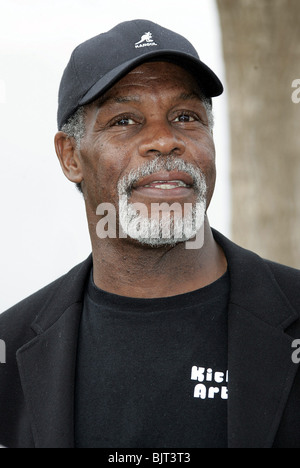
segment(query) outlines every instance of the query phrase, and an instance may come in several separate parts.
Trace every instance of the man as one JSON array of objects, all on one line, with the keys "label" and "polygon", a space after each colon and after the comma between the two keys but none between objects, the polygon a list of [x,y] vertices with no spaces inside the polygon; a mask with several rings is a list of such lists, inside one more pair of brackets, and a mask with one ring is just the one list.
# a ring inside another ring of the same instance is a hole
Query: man
[{"label": "man", "polygon": [[206,447],[300,447],[300,374],[292,357],[294,340],[300,336],[299,271],[267,261],[235,245],[210,227],[207,213],[213,194],[216,174],[211,98],[220,95],[223,89],[219,79],[199,58],[196,51],[186,39],[149,21],[136,20],[120,24],[110,31],[85,42],[74,51],[61,81],[58,115],[59,131],[55,138],[56,151],[64,174],[83,192],[92,246],[92,256],[65,276],[0,316],[1,337],[7,345],[6,364],[0,367],[0,444],[9,447],[199,448]]}]

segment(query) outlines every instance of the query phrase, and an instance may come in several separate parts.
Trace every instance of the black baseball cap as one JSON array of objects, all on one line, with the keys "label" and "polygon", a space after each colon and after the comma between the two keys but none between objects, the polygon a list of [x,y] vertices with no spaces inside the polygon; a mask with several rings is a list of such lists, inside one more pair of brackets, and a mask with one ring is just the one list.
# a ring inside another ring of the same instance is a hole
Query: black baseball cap
[{"label": "black baseball cap", "polygon": [[80,106],[90,103],[103,94],[125,75],[138,66],[145,62],[161,60],[177,64],[182,66],[193,74],[198,81],[203,94],[209,98],[221,95],[223,91],[223,85],[211,69],[201,61],[197,52],[190,42],[182,36],[155,23],[145,20],[133,20],[119,24],[109,31],[99,35],[81,44],[75,49],[65,70],[60,84],[58,114],[58,128],[60,129]]}]

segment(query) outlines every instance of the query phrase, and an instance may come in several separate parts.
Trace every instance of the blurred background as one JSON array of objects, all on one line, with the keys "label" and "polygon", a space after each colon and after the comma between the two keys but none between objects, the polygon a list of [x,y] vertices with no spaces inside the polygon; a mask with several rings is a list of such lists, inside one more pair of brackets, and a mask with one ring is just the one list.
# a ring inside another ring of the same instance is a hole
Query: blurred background
[{"label": "blurred background", "polygon": [[1,174],[0,197],[1,209],[0,260],[0,312],[57,278],[88,256],[91,249],[82,197],[62,173],[55,154],[53,141],[56,128],[57,94],[61,76],[73,50],[79,43],[111,28],[119,22],[139,18],[150,19],[187,37],[195,46],[204,62],[213,69],[224,83],[226,92],[214,102],[218,181],[214,199],[209,211],[210,224],[235,241],[265,257],[296,267],[300,265],[299,227],[300,213],[300,130],[300,105],[292,101],[292,83],[300,77],[300,0],[190,0],[186,5],[180,0],[131,0],[127,2],[116,0],[111,4],[98,0],[25,0],[0,0],[0,120]]}]

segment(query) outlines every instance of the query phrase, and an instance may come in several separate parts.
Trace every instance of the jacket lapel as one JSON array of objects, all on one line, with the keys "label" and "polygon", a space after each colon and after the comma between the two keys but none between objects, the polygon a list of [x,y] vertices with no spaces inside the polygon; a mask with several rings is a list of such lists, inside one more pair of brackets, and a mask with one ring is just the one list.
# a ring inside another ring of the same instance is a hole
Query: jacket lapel
[{"label": "jacket lapel", "polygon": [[18,350],[17,355],[17,361],[26,404],[30,414],[33,435],[36,448],[74,448],[74,399],[77,343],[81,316],[84,287],[90,271],[92,262],[90,257],[86,262],[72,271],[62,282],[59,290],[55,290],[53,298],[43,308],[32,326],[37,335],[34,339]]},{"label": "jacket lapel", "polygon": [[231,305],[229,313],[229,360],[228,364],[229,370],[228,430],[230,448],[267,448],[272,446],[281,418],[297,369],[291,358],[292,350],[291,345],[292,339],[281,330],[269,326],[247,313],[240,306]]},{"label": "jacket lapel", "polygon": [[31,414],[32,427],[36,448],[72,448],[74,444],[74,418],[73,414],[74,398],[76,352],[77,344],[77,334],[82,306],[79,303],[70,307],[51,328],[18,351],[17,358],[21,380],[26,402]]},{"label": "jacket lapel", "polygon": [[264,448],[272,446],[298,367],[292,361],[292,339],[285,331],[298,317],[279,287],[268,265],[258,256],[240,248],[215,232],[216,239],[223,248],[228,260],[231,285],[231,291],[228,315],[228,358],[229,380],[228,421],[228,442],[230,448]]}]

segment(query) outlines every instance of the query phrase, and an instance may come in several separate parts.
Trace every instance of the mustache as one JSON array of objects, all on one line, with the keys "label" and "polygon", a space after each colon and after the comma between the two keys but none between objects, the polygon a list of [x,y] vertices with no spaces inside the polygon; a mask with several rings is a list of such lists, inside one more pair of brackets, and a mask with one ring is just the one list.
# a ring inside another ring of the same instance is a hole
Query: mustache
[{"label": "mustache", "polygon": [[207,191],[207,187],[205,177],[202,171],[197,167],[190,163],[186,162],[180,158],[168,156],[169,157],[161,157],[157,156],[157,158],[146,162],[137,169],[133,169],[119,180],[118,185],[118,190],[119,196],[126,194],[126,195],[130,195],[133,189],[133,186],[141,179],[159,172],[164,171],[170,172],[175,171],[184,172],[192,178],[195,191],[200,195],[205,196]]}]

